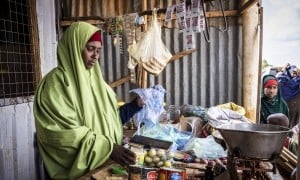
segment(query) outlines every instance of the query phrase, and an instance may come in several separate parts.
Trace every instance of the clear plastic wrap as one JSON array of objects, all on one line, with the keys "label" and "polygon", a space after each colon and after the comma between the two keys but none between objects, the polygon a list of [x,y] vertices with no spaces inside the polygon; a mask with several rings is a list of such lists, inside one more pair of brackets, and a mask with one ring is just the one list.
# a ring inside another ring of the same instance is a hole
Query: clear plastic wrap
[{"label": "clear plastic wrap", "polygon": [[[170,59],[171,59],[172,55],[166,47],[163,42],[161,38],[161,27],[158,21],[157,20],[156,10],[153,11],[152,22],[150,26],[150,27],[145,33],[140,41],[139,41],[135,44],[130,45],[128,48],[129,55],[133,57],[134,61],[141,64],[145,70],[152,74],[157,75],[162,71]],[[135,63],[129,62],[134,65]]]}]

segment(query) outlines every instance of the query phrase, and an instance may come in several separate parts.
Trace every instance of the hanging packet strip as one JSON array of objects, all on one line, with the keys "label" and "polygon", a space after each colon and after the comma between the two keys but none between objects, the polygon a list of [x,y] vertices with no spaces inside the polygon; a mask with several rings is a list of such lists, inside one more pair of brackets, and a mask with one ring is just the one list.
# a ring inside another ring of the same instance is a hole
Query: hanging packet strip
[{"label": "hanging packet strip", "polygon": [[192,13],[190,9],[188,9],[186,13],[186,20],[185,18],[186,22],[186,32],[190,31],[191,29],[191,23]]},{"label": "hanging packet strip", "polygon": [[179,17],[185,16],[186,12],[186,9],[185,2],[183,2],[176,5],[176,16]]},{"label": "hanging packet strip", "polygon": [[186,9],[185,2],[183,2],[176,5],[176,7],[177,25],[178,23],[179,32],[185,32],[187,28],[186,21]]},{"label": "hanging packet strip", "polygon": [[200,31],[204,31],[205,29],[205,21],[204,12],[204,8],[200,2],[199,9],[200,10],[199,17],[199,25]]},{"label": "hanging packet strip", "polygon": [[195,40],[195,36],[193,31],[187,31],[186,33],[185,31],[186,45],[186,49],[195,49],[196,47]]},{"label": "hanging packet strip", "polygon": [[200,8],[199,10],[200,4],[201,6],[200,0],[191,0],[191,12],[197,14],[201,13],[200,12]]},{"label": "hanging packet strip", "polygon": [[172,18],[172,15],[174,11],[175,6],[169,6],[168,8],[167,6],[166,14],[165,18],[164,25],[168,27],[170,22],[171,22]]},{"label": "hanging packet strip", "polygon": [[201,32],[203,31],[205,27],[204,11],[203,7],[204,8],[200,2],[200,0],[192,0],[191,2],[192,6],[191,11],[191,20],[192,18],[191,26],[193,27],[191,27],[194,32]]},{"label": "hanging packet strip", "polygon": [[193,33],[191,26],[192,28],[191,24],[192,20],[192,13],[190,9],[188,7],[188,10],[186,12],[186,28],[184,33],[185,41],[185,43],[186,41],[185,46],[186,44],[185,49],[194,49],[196,47],[195,42],[195,38],[194,31]]}]

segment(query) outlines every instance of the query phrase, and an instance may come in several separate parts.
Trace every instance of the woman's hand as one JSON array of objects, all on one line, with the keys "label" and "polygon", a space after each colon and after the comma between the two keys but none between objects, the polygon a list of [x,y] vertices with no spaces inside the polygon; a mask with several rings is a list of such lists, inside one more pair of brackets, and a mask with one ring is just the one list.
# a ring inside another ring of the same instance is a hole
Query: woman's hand
[{"label": "woman's hand", "polygon": [[124,166],[124,165],[128,165],[135,164],[136,160],[136,154],[128,149],[127,149],[120,145],[114,144],[112,154],[111,152],[110,158],[116,162]]},{"label": "woman's hand", "polygon": [[136,101],[136,102],[139,107],[143,107],[145,104],[144,100],[139,96],[137,96]]}]

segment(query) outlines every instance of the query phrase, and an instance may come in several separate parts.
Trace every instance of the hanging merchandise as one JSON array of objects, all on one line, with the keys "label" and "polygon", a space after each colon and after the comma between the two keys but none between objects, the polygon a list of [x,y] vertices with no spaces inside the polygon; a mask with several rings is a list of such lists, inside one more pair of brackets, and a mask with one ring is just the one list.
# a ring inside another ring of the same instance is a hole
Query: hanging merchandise
[{"label": "hanging merchandise", "polygon": [[196,48],[195,39],[195,35],[193,34],[196,34],[192,31],[187,31],[183,34],[185,34],[186,42],[186,49],[194,49]]},{"label": "hanging merchandise", "polygon": [[200,31],[204,31],[205,29],[205,23],[204,12],[204,8],[203,4],[200,3],[199,6],[199,25]]},{"label": "hanging merchandise", "polygon": [[196,47],[195,43],[195,39],[194,34],[195,34],[192,29],[192,13],[189,7],[186,12],[186,31],[184,33],[185,40],[186,44],[185,42],[186,46],[185,49],[194,49]]},{"label": "hanging merchandise", "polygon": [[186,9],[185,2],[183,2],[176,5],[176,11],[177,21],[179,29],[179,32],[183,32],[185,31],[187,27],[186,26]]},{"label": "hanging merchandise", "polygon": [[108,18],[107,22],[105,23],[109,24],[107,26],[109,34],[111,35],[113,40],[113,44],[116,46],[118,45],[120,50],[120,54],[123,54],[124,51],[123,50],[123,17],[116,17],[112,18]]},{"label": "hanging merchandise", "polygon": [[191,29],[191,23],[192,17],[192,13],[189,7],[188,8],[186,12],[186,16],[185,21],[186,19],[186,31],[190,31]]},{"label": "hanging merchandise", "polygon": [[191,12],[197,14],[201,13],[200,12],[199,6],[201,5],[200,2],[200,0],[191,0]]},{"label": "hanging merchandise", "polygon": [[164,25],[164,26],[168,27],[170,24],[172,20],[172,15],[175,8],[175,6],[171,6],[167,7],[165,18]]},{"label": "hanging merchandise", "polygon": [[134,33],[135,25],[135,20],[137,13],[131,13],[133,14],[124,15],[123,18],[124,23],[123,24],[123,29],[124,29],[123,31],[125,35],[126,39],[126,44],[129,45],[133,44],[135,31]]},{"label": "hanging merchandise", "polygon": [[[136,43],[135,38],[135,34],[136,18],[138,15],[137,13],[133,13],[131,14],[125,15],[123,18],[124,24],[123,22],[124,33],[126,38],[126,42],[127,46],[131,45],[134,43]],[[129,56],[127,65],[129,70],[130,70],[130,80],[132,83],[136,83],[136,72],[135,67],[137,64],[138,63],[134,61],[131,56]],[[123,54],[126,55],[128,54]]]},{"label": "hanging merchandise", "polygon": [[204,29],[204,22],[205,24],[203,9],[202,5],[200,0],[192,0],[191,3],[192,3],[191,14],[191,28],[193,31],[194,32],[202,32]]},{"label": "hanging merchandise", "polygon": [[145,24],[145,20],[143,16],[138,16],[136,17],[135,30],[135,41],[137,42],[141,40],[142,36],[142,32],[144,31],[146,23]]},{"label": "hanging merchandise", "polygon": [[204,15],[200,17],[203,19],[203,29],[204,29],[203,33],[206,41],[209,42],[210,42],[210,34],[209,30],[207,17],[205,12],[204,5],[204,0],[199,1],[201,2],[200,7],[200,11],[202,8],[203,14]]},{"label": "hanging merchandise", "polygon": [[155,9],[153,10],[152,21],[150,25],[150,28],[143,34],[142,39],[135,44],[130,45],[128,48],[129,55],[133,57],[134,60],[138,63],[142,65],[145,70],[154,75],[158,75],[164,68],[170,59],[171,59],[172,55],[169,51],[165,46],[161,38],[161,27],[158,21],[157,20],[157,10]]}]

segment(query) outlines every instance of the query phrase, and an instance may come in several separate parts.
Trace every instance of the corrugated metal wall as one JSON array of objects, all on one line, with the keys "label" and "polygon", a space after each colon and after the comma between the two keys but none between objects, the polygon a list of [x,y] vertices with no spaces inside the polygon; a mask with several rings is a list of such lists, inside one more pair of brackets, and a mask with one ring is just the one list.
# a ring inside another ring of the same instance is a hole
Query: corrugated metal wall
[{"label": "corrugated metal wall", "polygon": [[[162,85],[167,91],[166,100],[167,104],[175,104],[179,105],[186,104],[200,105],[206,107],[231,101],[236,103],[241,104],[241,77],[242,73],[241,50],[241,43],[237,42],[242,38],[240,28],[231,26],[227,32],[221,32],[215,28],[210,28],[211,43],[207,43],[202,34],[197,34],[197,50],[191,54],[168,64],[163,72],[158,76],[149,75],[148,82],[148,88],[158,83]],[[108,36],[104,39],[108,39],[104,45],[106,51],[101,61],[105,78],[108,82],[112,82],[128,74],[127,65],[127,59],[122,58],[119,53],[118,47],[114,47],[111,43],[111,37]],[[183,51],[183,41],[182,34],[179,34],[177,29],[164,29],[163,32],[165,35],[165,43],[172,54]],[[134,84],[128,82],[114,89],[122,100],[128,100],[128,92],[131,88],[135,88]],[[107,50],[111,48],[113,50]],[[233,39],[234,41],[228,40]]]},{"label": "corrugated metal wall", "polygon": [[25,103],[16,105],[1,107],[0,110],[0,125],[1,129],[0,134],[0,179],[37,179],[36,174],[34,147],[33,140],[33,136],[35,131],[33,118],[32,115],[32,103]]},{"label": "corrugated metal wall", "polygon": [[[178,105],[187,104],[200,105],[206,107],[228,102],[242,103],[241,81],[242,71],[242,50],[241,46],[242,39],[241,26],[238,25],[239,17],[227,17],[228,29],[225,33],[219,29],[224,29],[224,22],[222,17],[217,18],[209,18],[210,43],[206,43],[203,33],[197,33],[196,44],[197,51],[180,59],[168,64],[165,70],[158,76],[149,75],[148,82],[148,88],[158,83],[165,87],[167,91],[166,100],[167,104],[174,104]],[[63,17],[97,16],[106,17],[118,16],[127,13],[140,12],[153,9],[154,7],[165,8],[174,2],[170,1],[157,0],[153,1],[129,1],[127,4],[122,1],[102,1],[90,0],[86,1],[78,0],[63,0],[61,3],[64,10]],[[101,64],[105,79],[110,83],[129,74],[127,67],[128,52],[121,54],[119,46],[113,46],[113,38],[105,33],[103,33],[104,41],[103,55],[101,59]],[[183,38],[183,34],[178,32],[178,28],[170,28],[172,29],[162,28],[162,38],[170,52],[174,54],[185,50]],[[131,98],[128,93],[129,90],[137,86],[128,82],[114,89],[122,101],[127,101]],[[238,10],[240,5],[238,0],[232,0],[230,1],[222,1],[224,5],[224,10]],[[205,4],[206,11],[221,11],[219,1],[213,1]],[[125,45],[124,50],[128,49]],[[104,9],[103,5],[107,5]]]}]

